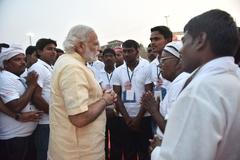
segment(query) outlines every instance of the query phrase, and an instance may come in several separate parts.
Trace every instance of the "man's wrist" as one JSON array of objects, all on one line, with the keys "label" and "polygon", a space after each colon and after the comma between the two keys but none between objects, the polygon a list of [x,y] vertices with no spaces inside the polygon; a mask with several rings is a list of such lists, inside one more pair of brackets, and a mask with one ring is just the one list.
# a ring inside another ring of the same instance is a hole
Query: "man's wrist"
[{"label": "man's wrist", "polygon": [[107,100],[106,99],[102,97],[100,100],[101,102],[102,100],[105,104],[106,107],[108,104]]}]

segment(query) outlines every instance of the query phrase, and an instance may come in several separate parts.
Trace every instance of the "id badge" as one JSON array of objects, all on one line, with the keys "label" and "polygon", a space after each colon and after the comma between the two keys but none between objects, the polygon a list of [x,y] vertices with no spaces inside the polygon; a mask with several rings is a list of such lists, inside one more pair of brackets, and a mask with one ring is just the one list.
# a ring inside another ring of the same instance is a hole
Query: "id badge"
[{"label": "id badge", "polygon": [[131,101],[135,100],[134,99],[134,93],[135,95],[134,91],[130,90],[127,90],[126,93],[126,100]]},{"label": "id badge", "polygon": [[154,96],[156,101],[162,101],[162,92],[161,87],[157,87],[157,85],[154,89]]},{"label": "id badge", "polygon": [[129,103],[135,103],[136,101],[136,96],[134,91],[132,90],[127,90],[123,92],[123,101]]}]

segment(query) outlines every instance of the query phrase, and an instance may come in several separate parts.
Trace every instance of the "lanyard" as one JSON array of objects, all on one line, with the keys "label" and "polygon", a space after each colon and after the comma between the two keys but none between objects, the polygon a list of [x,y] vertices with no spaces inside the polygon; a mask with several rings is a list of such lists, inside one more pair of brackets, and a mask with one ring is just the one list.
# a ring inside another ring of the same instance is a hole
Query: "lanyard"
[{"label": "lanyard", "polygon": [[27,87],[28,87],[24,78],[19,78],[20,83],[21,82],[25,89],[27,89]]},{"label": "lanyard", "polygon": [[127,72],[130,83],[131,83],[133,76],[134,72],[133,70],[131,75],[130,77],[128,66],[127,68]]},{"label": "lanyard", "polygon": [[[106,71],[106,75],[109,83],[109,85],[112,77],[112,73],[108,74]],[[110,75],[110,76],[109,77],[109,75]]]},{"label": "lanyard", "polygon": [[53,67],[51,66],[50,65],[51,69],[50,71],[49,67],[43,64],[44,67],[46,68],[51,72],[53,72]]},{"label": "lanyard", "polygon": [[156,65],[157,69],[157,78],[160,79],[160,66],[159,68],[160,63],[160,61],[158,57],[157,59],[159,63],[159,64],[158,64]]},{"label": "lanyard", "polygon": [[160,79],[160,69],[158,65],[156,66],[157,68],[157,78]]}]

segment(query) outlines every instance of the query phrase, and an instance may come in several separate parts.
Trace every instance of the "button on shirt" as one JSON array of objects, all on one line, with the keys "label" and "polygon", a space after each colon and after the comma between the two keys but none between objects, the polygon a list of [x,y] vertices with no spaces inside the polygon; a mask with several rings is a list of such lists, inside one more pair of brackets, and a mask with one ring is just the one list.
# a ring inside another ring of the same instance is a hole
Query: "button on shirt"
[{"label": "button on shirt", "polygon": [[[17,121],[13,118],[8,116],[0,111],[0,139],[10,139],[16,137],[25,137],[31,135],[36,127],[37,123],[35,122],[21,122]],[[4,103],[7,103],[21,97],[25,91],[27,86],[26,85],[23,79],[10,72],[4,70],[0,72],[0,95]],[[34,106],[30,105],[30,103],[28,103],[24,109],[20,112],[26,112],[35,110]]]}]

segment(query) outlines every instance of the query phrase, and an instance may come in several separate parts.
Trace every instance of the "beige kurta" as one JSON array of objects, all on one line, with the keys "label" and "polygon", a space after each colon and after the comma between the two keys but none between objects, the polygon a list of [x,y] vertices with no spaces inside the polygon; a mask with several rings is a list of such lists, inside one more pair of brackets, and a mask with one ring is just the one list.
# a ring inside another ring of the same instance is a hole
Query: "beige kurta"
[{"label": "beige kurta", "polygon": [[90,69],[85,66],[85,63],[82,57],[76,53],[67,53],[59,58],[54,67],[53,77],[51,83],[50,120],[50,132],[48,156],[48,160],[103,160],[105,155],[104,154],[105,126],[106,122],[105,111],[101,113],[101,114],[96,120],[84,127],[78,128],[72,124],[69,120],[68,115],[75,115],[84,112],[88,110],[88,105],[94,103],[102,97],[102,92],[101,88],[95,79],[94,75]]}]

